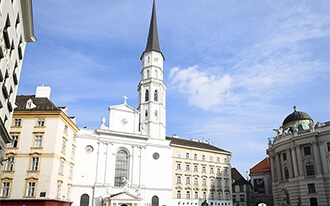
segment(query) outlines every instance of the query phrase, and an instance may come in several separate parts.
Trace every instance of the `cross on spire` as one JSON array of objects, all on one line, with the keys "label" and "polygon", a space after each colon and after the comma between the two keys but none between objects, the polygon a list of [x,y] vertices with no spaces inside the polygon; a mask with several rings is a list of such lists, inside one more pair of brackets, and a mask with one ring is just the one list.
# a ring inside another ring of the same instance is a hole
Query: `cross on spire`
[{"label": "cross on spire", "polygon": [[126,95],[123,96],[124,100],[124,104],[128,104],[127,103],[128,96]]}]

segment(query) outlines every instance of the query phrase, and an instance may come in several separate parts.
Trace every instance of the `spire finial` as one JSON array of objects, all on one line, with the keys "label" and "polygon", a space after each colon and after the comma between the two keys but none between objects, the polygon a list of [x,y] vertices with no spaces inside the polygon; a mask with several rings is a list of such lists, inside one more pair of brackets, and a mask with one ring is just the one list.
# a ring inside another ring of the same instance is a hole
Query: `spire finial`
[{"label": "spire finial", "polygon": [[295,104],[293,107],[294,111],[296,111],[297,106]]}]

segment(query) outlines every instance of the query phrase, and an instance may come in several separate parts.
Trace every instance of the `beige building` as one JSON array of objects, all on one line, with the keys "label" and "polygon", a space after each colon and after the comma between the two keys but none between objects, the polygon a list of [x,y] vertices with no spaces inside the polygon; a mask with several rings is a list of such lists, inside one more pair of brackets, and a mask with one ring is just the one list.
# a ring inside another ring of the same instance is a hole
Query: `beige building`
[{"label": "beige building", "polygon": [[227,151],[212,145],[210,142],[204,141],[199,141],[195,139],[189,140],[182,139],[175,136],[166,138],[171,141],[172,153],[173,195],[173,205],[200,205],[205,201],[210,205],[232,205],[232,193],[231,166],[230,162],[232,154]]},{"label": "beige building", "polygon": [[14,107],[14,104],[17,92],[23,60],[26,44],[26,42],[31,42],[35,41],[32,16],[32,4],[31,0],[17,1],[11,1],[8,0],[4,1],[0,1],[0,55],[0,82],[1,86],[0,105],[0,163],[2,163],[6,144],[10,142],[9,130]]},{"label": "beige building", "polygon": [[290,114],[285,118],[274,139],[269,139],[269,147],[267,151],[270,159],[272,185],[274,205],[304,205],[317,206],[330,205],[330,122],[322,123],[318,122],[315,124],[311,117],[307,113],[299,111],[294,106],[294,112]]},{"label": "beige building", "polygon": [[16,101],[16,106],[11,124],[10,134],[12,141],[7,145],[6,160],[3,166],[3,173],[1,177],[1,183],[0,196],[1,205],[9,205],[19,201],[24,204],[43,205],[46,200],[51,205],[59,202],[63,205],[71,205],[70,200],[70,194],[72,182],[76,145],[74,137],[78,129],[75,123],[75,119],[68,116],[68,112],[67,107],[57,107],[50,100],[50,87],[46,86],[39,86],[36,91],[36,95],[31,95],[17,96]]}]

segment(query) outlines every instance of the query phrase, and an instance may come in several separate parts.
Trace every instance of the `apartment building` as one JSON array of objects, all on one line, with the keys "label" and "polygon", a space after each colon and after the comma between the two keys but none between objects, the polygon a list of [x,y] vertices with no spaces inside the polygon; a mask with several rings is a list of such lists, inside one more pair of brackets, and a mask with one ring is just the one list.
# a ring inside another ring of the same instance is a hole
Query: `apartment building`
[{"label": "apartment building", "polygon": [[[32,13],[32,0],[16,1],[11,1],[0,1],[0,84],[1,88],[0,103],[0,163],[2,163],[6,147],[6,144],[10,142],[9,132],[18,86],[26,46],[26,42],[33,42],[36,40],[34,36]],[[0,173],[1,175],[1,168]]]},{"label": "apartment building", "polygon": [[172,154],[172,174],[173,176],[172,181],[173,188],[172,192],[173,198],[173,205],[200,205],[205,202],[211,205],[232,205],[232,191],[231,166],[230,162],[232,154],[228,151],[224,150],[213,145],[207,141],[200,141],[195,139],[189,140],[182,139],[176,136],[171,137],[167,137],[167,140],[171,140]]},{"label": "apartment building", "polygon": [[76,146],[75,139],[75,134],[78,130],[74,117],[68,117],[68,107],[58,107],[49,99],[51,89],[47,86],[39,86],[36,91],[36,95],[27,95],[17,96],[10,133],[12,141],[7,146],[1,179],[0,200],[2,206],[9,205],[71,205],[70,199]]}]

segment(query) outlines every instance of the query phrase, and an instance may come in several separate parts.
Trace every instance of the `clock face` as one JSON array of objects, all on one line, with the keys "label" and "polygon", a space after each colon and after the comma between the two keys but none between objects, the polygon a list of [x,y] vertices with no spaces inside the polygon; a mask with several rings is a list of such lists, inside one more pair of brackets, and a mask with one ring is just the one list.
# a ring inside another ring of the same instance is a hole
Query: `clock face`
[{"label": "clock face", "polygon": [[153,152],[153,157],[155,160],[159,159],[159,155],[156,151],[154,154]]},{"label": "clock face", "polygon": [[121,124],[125,124],[124,125],[128,123],[128,120],[125,118],[123,118],[121,122],[123,123]]},{"label": "clock face", "polygon": [[158,60],[157,56],[156,58],[153,59],[157,62]]}]

